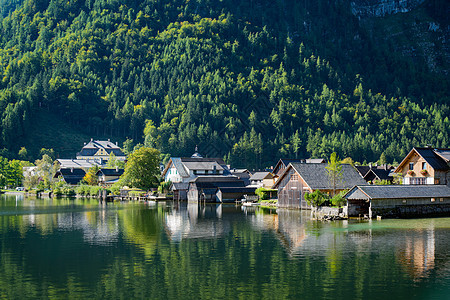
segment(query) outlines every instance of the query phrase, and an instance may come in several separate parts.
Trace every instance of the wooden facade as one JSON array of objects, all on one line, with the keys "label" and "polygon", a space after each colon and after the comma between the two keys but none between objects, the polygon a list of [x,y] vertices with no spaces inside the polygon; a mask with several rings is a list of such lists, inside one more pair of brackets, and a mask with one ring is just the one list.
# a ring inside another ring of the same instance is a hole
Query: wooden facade
[{"label": "wooden facade", "polygon": [[305,188],[308,192],[310,190],[308,189],[299,175],[293,168],[290,168],[285,175],[278,184],[279,185],[278,192],[278,207],[283,208],[297,208],[308,209],[309,207],[306,202],[304,198]]}]

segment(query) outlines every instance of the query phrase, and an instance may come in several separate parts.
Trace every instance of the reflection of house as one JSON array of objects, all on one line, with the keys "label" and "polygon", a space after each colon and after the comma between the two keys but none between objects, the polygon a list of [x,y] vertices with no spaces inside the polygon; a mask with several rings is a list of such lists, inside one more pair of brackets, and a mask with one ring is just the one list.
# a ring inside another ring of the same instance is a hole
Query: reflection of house
[{"label": "reflection of house", "polygon": [[[291,163],[275,184],[274,187],[278,189],[278,207],[295,208],[302,208],[309,209],[304,197],[304,193],[319,190],[325,193],[332,193],[333,187],[326,168],[327,164],[321,163]],[[356,185],[361,184],[365,184],[365,182],[354,168],[348,164],[342,164],[342,177],[336,183],[336,192],[351,188]]]},{"label": "reflection of house", "polygon": [[250,181],[251,185],[257,187],[271,188],[274,185],[275,181],[275,176],[270,172],[256,172],[251,176]]},{"label": "reflection of house", "polygon": [[450,216],[450,187],[442,185],[416,186],[398,185],[387,186],[381,185],[360,185],[351,189],[345,196],[348,202],[348,217],[356,217],[366,215],[370,217],[374,216],[393,217],[407,217],[436,216]]},{"label": "reflection of house", "polygon": [[190,182],[188,190],[187,199],[190,202],[196,202],[200,201],[209,202],[221,202],[216,195],[218,188],[244,188],[244,181],[236,177],[232,176],[199,176]]},{"label": "reflection of house", "polygon": [[66,183],[72,185],[76,185],[82,180],[85,175],[86,174],[84,170],[80,168],[61,168],[54,176],[54,178],[59,178],[63,179]]},{"label": "reflection of house", "polygon": [[124,172],[124,169],[120,169],[116,168],[117,169],[100,169],[96,174],[98,177],[99,184],[108,186],[113,184],[117,182],[120,177]]},{"label": "reflection of house", "polygon": [[118,160],[125,161],[126,157],[120,148],[117,143],[112,143],[110,140],[106,141],[100,141],[91,139],[89,143],[85,144],[79,153],[77,153],[77,159],[92,160],[96,160],[107,161],[112,152]]},{"label": "reflection of house", "polygon": [[408,185],[417,185],[432,184],[450,185],[450,149],[418,148],[414,147],[395,170],[395,173],[399,173],[403,178],[403,184]]}]

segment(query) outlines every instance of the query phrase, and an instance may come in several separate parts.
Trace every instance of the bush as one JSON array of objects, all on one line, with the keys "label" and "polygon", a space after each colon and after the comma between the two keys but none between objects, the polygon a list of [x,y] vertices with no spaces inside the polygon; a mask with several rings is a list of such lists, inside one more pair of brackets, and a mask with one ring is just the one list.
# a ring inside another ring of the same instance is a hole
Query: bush
[{"label": "bush", "polygon": [[338,194],[337,194],[331,198],[331,202],[333,206],[337,206],[339,207],[344,206],[347,202],[347,200],[343,197],[347,191],[348,190],[343,190],[345,191],[342,191]]},{"label": "bush", "polygon": [[308,205],[315,207],[317,207],[321,206],[328,200],[328,196],[320,191],[318,190],[317,190],[312,193],[305,193],[305,199]]},{"label": "bush", "polygon": [[89,188],[90,190],[89,186],[85,185],[80,185],[75,188],[75,190],[76,194],[80,195],[85,196],[89,194]]},{"label": "bush", "polygon": [[99,192],[102,188],[99,186],[90,186],[89,189],[89,195],[92,196],[97,196]]}]

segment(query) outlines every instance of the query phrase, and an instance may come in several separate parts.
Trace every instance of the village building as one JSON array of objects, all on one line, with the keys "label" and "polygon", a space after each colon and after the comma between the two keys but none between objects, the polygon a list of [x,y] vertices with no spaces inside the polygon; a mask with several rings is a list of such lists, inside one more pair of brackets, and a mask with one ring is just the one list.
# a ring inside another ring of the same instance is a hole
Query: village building
[{"label": "village building", "polygon": [[85,144],[81,150],[77,155],[76,158],[80,160],[95,161],[99,162],[101,165],[108,160],[111,154],[114,154],[117,160],[123,161],[127,160],[125,155],[118,145],[118,142],[114,143],[109,140],[105,141],[95,140],[91,139],[89,143]]},{"label": "village building", "polygon": [[246,186],[250,185],[250,178],[252,175],[252,173],[247,169],[238,169],[232,168],[234,169],[230,169],[230,171],[231,175],[235,176],[243,180]]},{"label": "village building", "polygon": [[81,181],[82,181],[86,173],[83,169],[79,168],[61,168],[60,170],[56,172],[53,178],[57,179],[58,178],[61,180],[65,181],[67,184],[72,185],[76,185]]},{"label": "village building", "polygon": [[[217,196],[218,189],[225,188],[237,188],[242,189],[243,193],[239,198],[239,199],[247,192],[251,192],[243,189],[245,189],[244,181],[234,176],[199,176],[194,179],[190,181],[187,194],[187,199],[189,203],[206,202],[212,203],[219,202],[223,202],[224,199],[231,200],[229,196],[224,194],[236,193],[237,190],[223,190],[218,194],[222,194],[221,196]],[[233,197],[233,201],[235,200]],[[253,192],[254,195],[254,189]]]},{"label": "village building", "polygon": [[117,182],[119,182],[118,181],[120,177],[124,173],[124,169],[114,168],[116,169],[100,169],[96,174],[97,177],[98,175],[98,179],[99,185],[104,186],[110,186]]},{"label": "village building", "polygon": [[[306,192],[311,193],[317,190],[331,195],[334,189],[330,179],[327,173],[327,164],[321,163],[290,163],[283,173],[272,188],[278,189],[278,207],[293,208],[310,209],[306,202],[304,196]],[[340,192],[347,189],[351,189],[353,186],[367,184],[352,166],[348,164],[342,164],[342,177],[336,183],[334,192]]]},{"label": "village building", "polygon": [[403,185],[450,185],[450,148],[443,149],[423,148],[414,147],[403,160],[394,172],[397,173],[403,178]]},{"label": "village building", "polygon": [[250,185],[254,187],[271,189],[275,182],[275,180],[276,176],[270,172],[264,171],[266,172],[256,172],[251,176],[250,181]]},{"label": "village building", "polygon": [[367,183],[374,184],[377,182],[386,181],[390,183],[392,183],[394,178],[391,174],[391,170],[387,169],[375,168],[370,168],[363,178]]},{"label": "village building", "polygon": [[181,200],[187,200],[188,191],[190,182],[200,176],[209,176],[213,178],[230,177],[232,176],[228,167],[221,158],[203,158],[197,151],[190,157],[183,157],[185,158],[175,157],[171,158],[162,172],[162,176],[165,182],[172,182],[171,190],[174,192],[174,199]]},{"label": "village building", "polygon": [[425,186],[413,185],[360,185],[352,188],[345,196],[347,200],[347,211],[348,217],[361,217],[366,216],[370,218],[380,216],[387,218],[400,217],[446,216],[450,216],[450,187],[445,185],[429,185]]},{"label": "village building", "polygon": [[272,173],[278,176],[281,176],[284,171],[290,163],[326,163],[325,159],[282,159],[281,158],[273,169]]}]

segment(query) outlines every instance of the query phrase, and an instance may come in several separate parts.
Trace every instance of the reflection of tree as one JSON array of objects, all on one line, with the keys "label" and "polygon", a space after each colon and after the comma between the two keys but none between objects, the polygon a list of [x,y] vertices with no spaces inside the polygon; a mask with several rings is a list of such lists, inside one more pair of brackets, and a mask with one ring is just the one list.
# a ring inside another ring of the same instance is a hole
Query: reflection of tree
[{"label": "reflection of tree", "polygon": [[122,228],[125,238],[139,247],[144,250],[145,255],[148,257],[154,254],[154,253],[162,232],[162,228],[164,213],[160,205],[157,209],[143,209],[139,205],[135,208],[118,211],[119,218],[122,222]]}]

